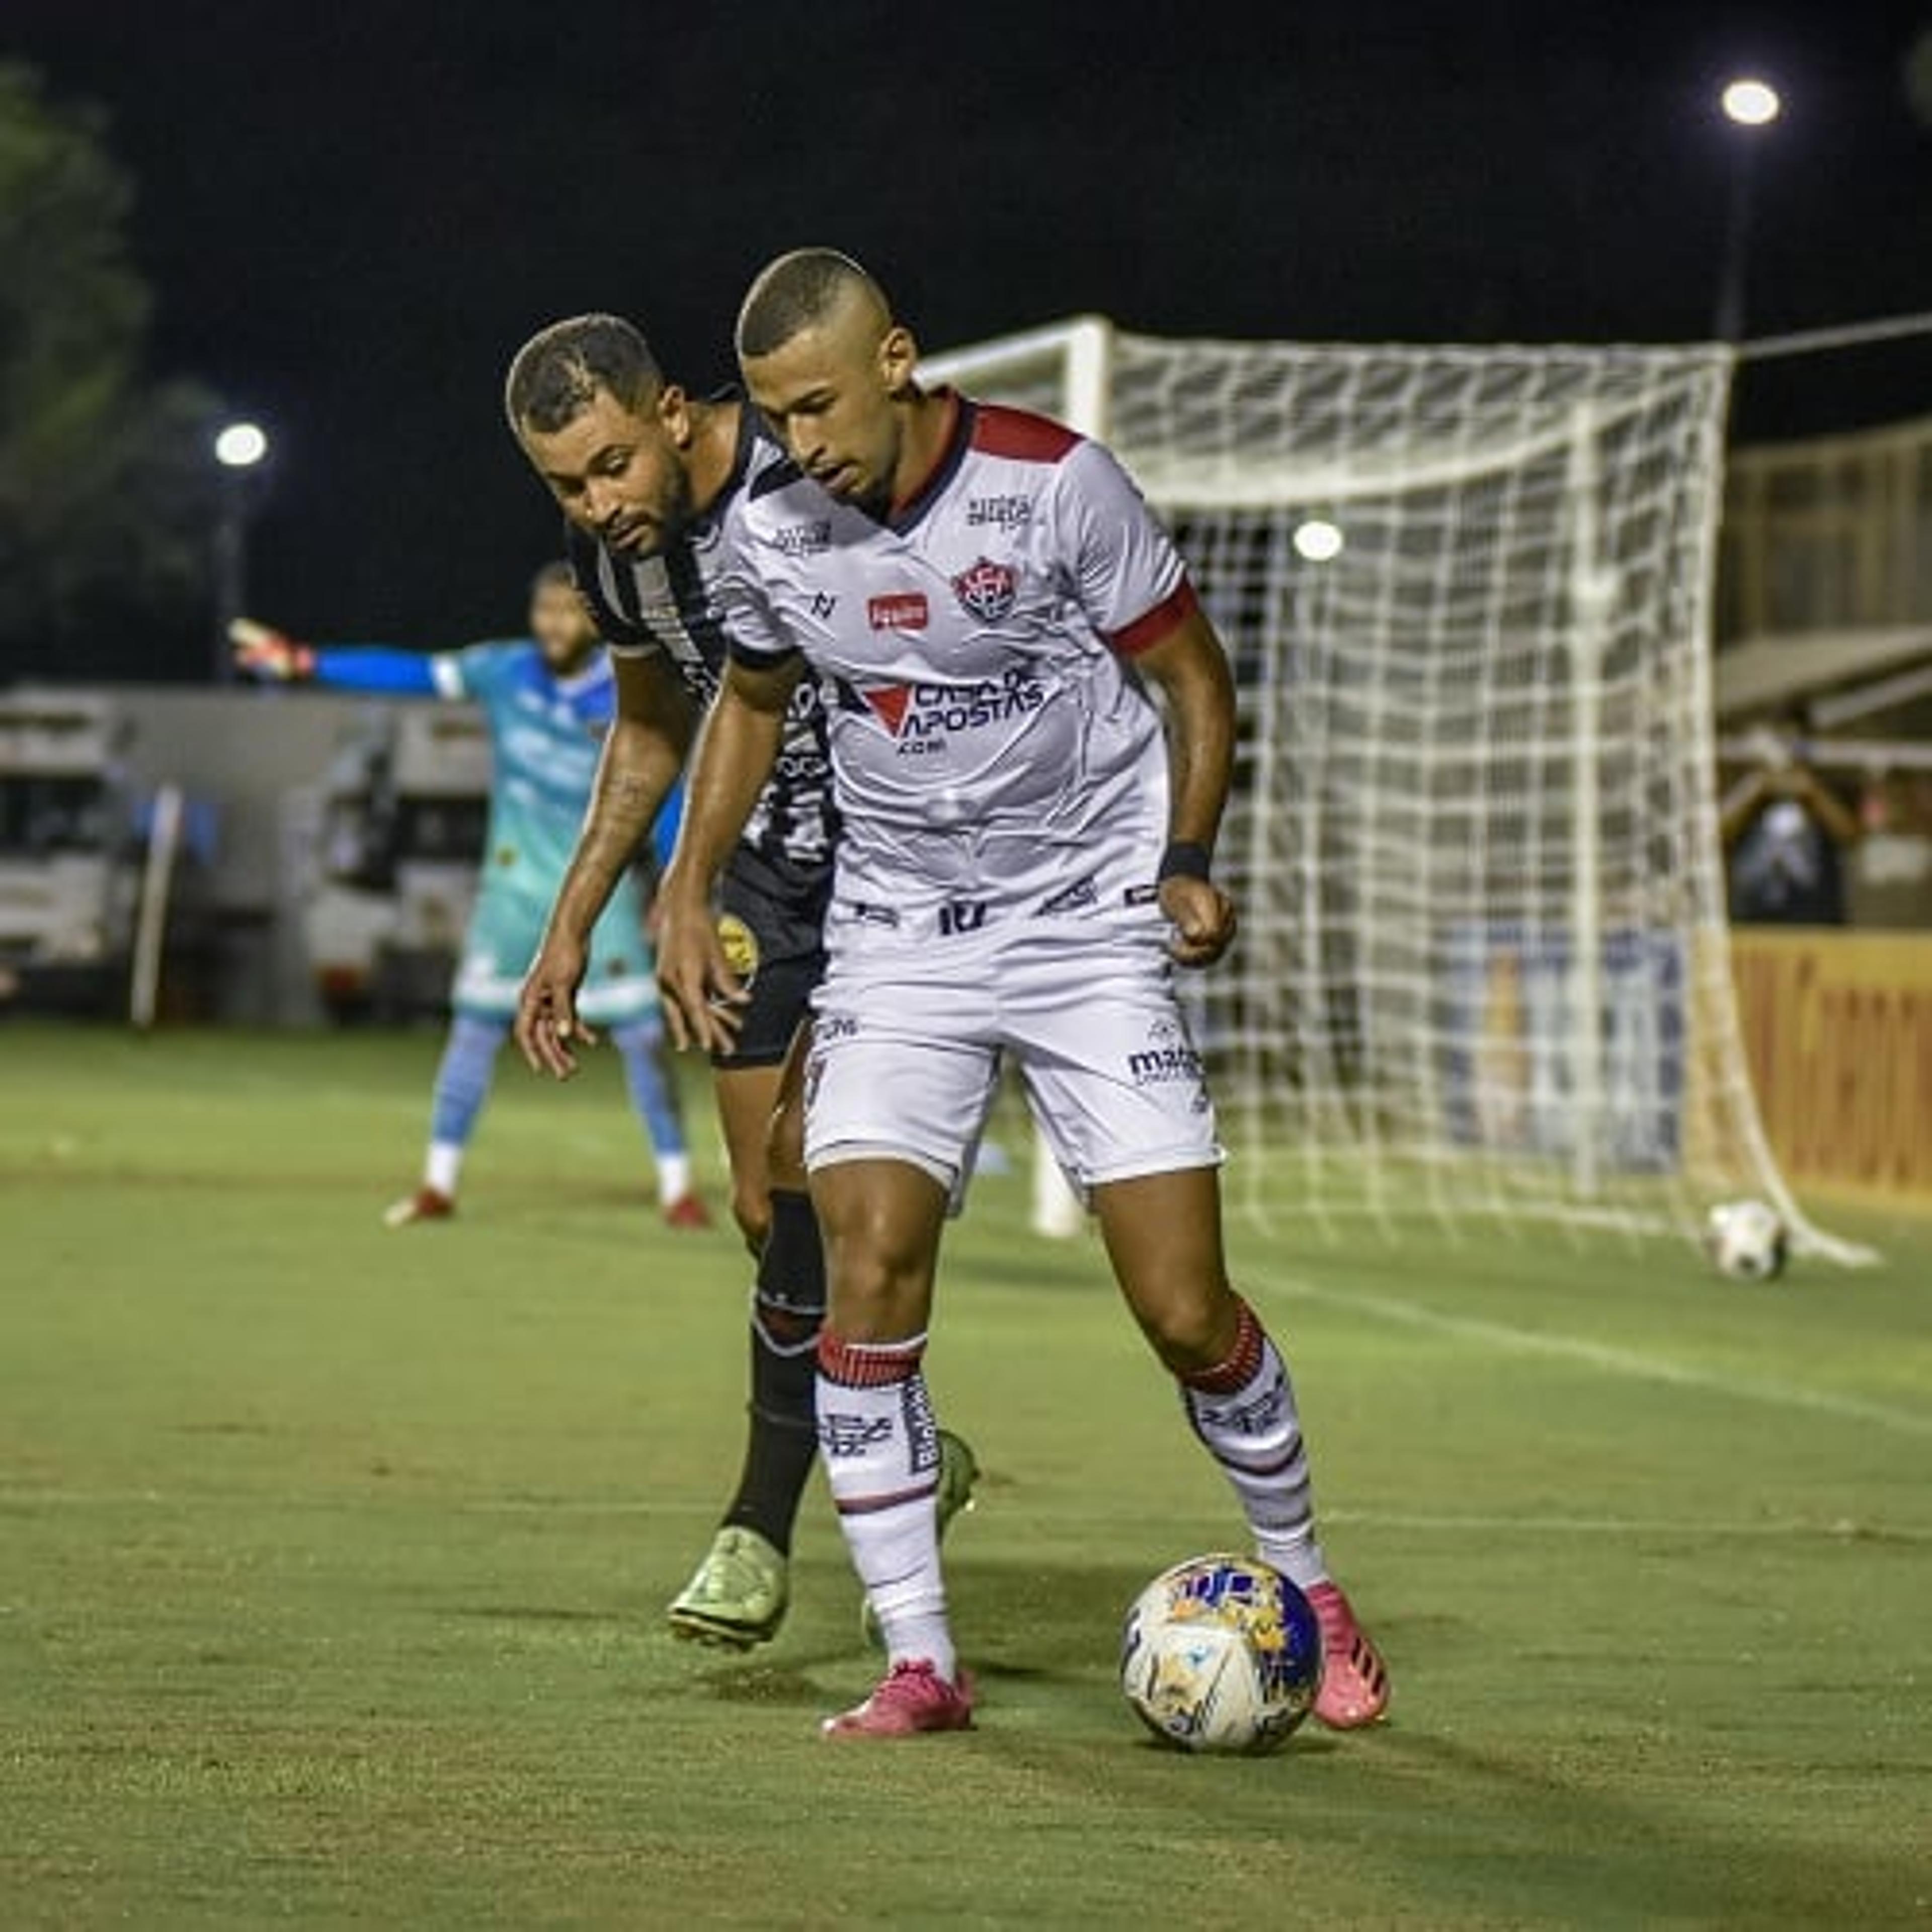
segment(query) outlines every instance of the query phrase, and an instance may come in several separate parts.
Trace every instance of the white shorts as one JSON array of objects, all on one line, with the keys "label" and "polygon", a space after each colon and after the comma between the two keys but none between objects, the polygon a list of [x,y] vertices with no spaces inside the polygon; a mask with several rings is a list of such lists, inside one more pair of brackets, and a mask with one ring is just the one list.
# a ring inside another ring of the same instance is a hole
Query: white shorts
[{"label": "white shorts", "polygon": [[1140,917],[1124,927],[1105,920],[1023,922],[988,933],[922,946],[838,946],[814,1000],[817,1017],[806,1073],[807,1168],[863,1159],[904,1160],[929,1173],[957,1199],[963,1191],[1005,1055],[1018,1066],[1039,1126],[1070,1183],[1083,1192],[1111,1181],[1219,1165],[1224,1158],[1200,1059],[1174,994],[1163,922]]}]

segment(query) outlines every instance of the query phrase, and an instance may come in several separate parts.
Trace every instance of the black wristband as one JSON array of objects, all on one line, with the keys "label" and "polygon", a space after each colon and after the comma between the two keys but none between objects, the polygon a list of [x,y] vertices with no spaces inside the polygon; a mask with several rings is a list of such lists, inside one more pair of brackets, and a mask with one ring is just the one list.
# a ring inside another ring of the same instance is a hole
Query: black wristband
[{"label": "black wristband", "polygon": [[1157,882],[1164,882],[1171,878],[1182,877],[1206,881],[1210,878],[1210,854],[1206,845],[1194,842],[1170,841],[1163,853],[1156,874]]}]

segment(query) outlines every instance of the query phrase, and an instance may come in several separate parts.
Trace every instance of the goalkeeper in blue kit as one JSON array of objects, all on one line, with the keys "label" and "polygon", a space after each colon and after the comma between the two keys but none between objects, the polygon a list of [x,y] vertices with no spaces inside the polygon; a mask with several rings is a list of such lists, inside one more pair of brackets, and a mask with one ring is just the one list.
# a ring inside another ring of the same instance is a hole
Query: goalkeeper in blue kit
[{"label": "goalkeeper in blue kit", "polygon": [[[311,646],[246,620],[233,627],[238,664],[255,677],[316,683],[348,691],[472,700],[486,714],[494,756],[489,824],[479,891],[452,992],[453,1022],[435,1084],[430,1140],[420,1186],[387,1210],[392,1227],[446,1218],[454,1212],[463,1157],[488,1098],[497,1056],[509,1034],[523,977],[538,949],[549,908],[568,862],[592,793],[602,737],[613,715],[613,679],[599,639],[577,593],[569,566],[559,562],[541,569],[532,585],[529,637],[429,654],[370,646]],[[587,1018],[609,1030],[655,1161],[660,1208],[672,1227],[705,1227],[710,1217],[695,1192],[676,1094],[664,1052],[662,1024],[638,886],[627,878],[596,924],[582,1005]]]}]

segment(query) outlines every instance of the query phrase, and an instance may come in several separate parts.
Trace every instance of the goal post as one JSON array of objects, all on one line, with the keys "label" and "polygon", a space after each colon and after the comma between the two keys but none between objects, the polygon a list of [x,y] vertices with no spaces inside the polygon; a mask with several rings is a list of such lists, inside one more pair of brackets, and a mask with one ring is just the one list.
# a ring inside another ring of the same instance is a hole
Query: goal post
[{"label": "goal post", "polygon": [[1732,352],[1727,347],[1387,346],[1171,340],[1132,334],[1090,316],[928,358],[923,374],[1104,435],[1173,526],[1232,661],[1240,704],[1237,773],[1220,866],[1242,908],[1243,937],[1230,962],[1186,986],[1236,1156],[1235,1196],[1264,1222],[1301,1216],[1338,1234],[1355,1226],[1497,1226],[1695,1232],[1714,1199],[1753,1193],[1777,1206],[1802,1249],[1849,1262],[1863,1253],[1812,1226],[1793,1200],[1766,1144],[1743,1054],[1732,985],[1714,791],[1710,602]]}]

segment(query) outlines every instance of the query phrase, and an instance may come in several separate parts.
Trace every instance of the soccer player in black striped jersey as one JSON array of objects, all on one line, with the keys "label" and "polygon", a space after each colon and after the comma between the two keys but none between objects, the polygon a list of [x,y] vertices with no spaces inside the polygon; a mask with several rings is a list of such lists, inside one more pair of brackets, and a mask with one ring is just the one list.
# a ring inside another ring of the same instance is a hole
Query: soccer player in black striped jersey
[{"label": "soccer player in black striped jersey", "polygon": [[[641,334],[619,317],[592,314],[558,322],[535,336],[514,358],[506,382],[506,409],[520,446],[566,513],[575,575],[613,656],[616,705],[584,828],[520,1001],[516,1037],[532,1066],[563,1078],[575,1070],[574,1045],[592,1039],[577,1011],[592,930],[682,769],[696,719],[717,692],[729,656],[710,581],[720,515],[734,496],[782,457],[736,396],[694,400],[664,378]],[[799,1501],[815,1453],[813,1354],[825,1304],[825,1262],[804,1173],[798,1107],[784,1104],[785,1065],[824,965],[822,935],[836,826],[818,694],[802,688],[787,722],[782,754],[732,856],[718,892],[718,937],[748,989],[733,1050],[714,1054],[716,1093],[732,1169],[734,1214],[760,1263],[752,1305],[749,1438],[740,1483],[710,1551],[668,1613],[676,1634],[742,1648],[774,1636],[788,1604],[788,1548]],[[956,1439],[947,1444],[952,1502],[964,1504],[974,1475],[970,1454]]]}]

